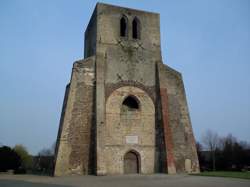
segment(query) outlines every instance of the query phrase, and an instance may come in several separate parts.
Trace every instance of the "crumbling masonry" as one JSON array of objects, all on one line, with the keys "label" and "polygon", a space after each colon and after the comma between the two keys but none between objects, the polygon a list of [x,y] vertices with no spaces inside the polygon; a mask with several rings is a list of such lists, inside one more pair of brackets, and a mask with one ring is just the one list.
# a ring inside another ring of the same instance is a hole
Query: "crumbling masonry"
[{"label": "crumbling masonry", "polygon": [[199,172],[199,166],[195,144],[182,77],[180,73],[162,63],[160,36],[160,27],[159,14],[98,3],[95,9],[85,32],[85,42],[84,59],[74,62],[70,83],[66,88],[57,141],[54,176],[59,176],[71,174],[90,174],[105,175],[131,173],[147,174],[160,172],[172,174],[186,172]]}]

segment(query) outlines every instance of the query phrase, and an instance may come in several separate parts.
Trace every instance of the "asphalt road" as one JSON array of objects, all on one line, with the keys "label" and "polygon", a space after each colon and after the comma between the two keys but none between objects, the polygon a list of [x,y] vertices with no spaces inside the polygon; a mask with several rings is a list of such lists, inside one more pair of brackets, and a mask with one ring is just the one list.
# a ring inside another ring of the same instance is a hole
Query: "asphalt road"
[{"label": "asphalt road", "polygon": [[153,175],[131,175],[109,176],[78,176],[56,177],[52,177],[29,175],[0,175],[0,187],[68,187],[72,186],[81,187],[184,187],[246,187],[250,187],[250,180],[228,178],[195,176],[183,175],[172,175],[157,174]]}]

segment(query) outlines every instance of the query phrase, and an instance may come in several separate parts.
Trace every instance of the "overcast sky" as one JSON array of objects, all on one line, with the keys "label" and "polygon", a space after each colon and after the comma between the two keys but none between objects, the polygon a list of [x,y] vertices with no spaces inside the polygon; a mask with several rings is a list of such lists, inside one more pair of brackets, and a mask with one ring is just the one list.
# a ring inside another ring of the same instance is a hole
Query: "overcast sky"
[{"label": "overcast sky", "polygon": [[[41,149],[52,145],[56,140],[65,87],[70,78],[72,63],[76,60],[83,58],[84,45],[84,32],[96,3],[94,0],[6,0],[0,0],[0,7],[0,137],[0,144],[12,146],[16,144],[24,144],[32,154],[36,154]],[[239,139],[250,141],[250,9],[250,0],[244,0],[145,0],[108,0],[102,2],[160,13],[161,21],[161,43],[164,63],[181,72],[184,80],[189,107],[192,123],[196,139],[200,140],[203,133],[208,129],[216,131],[222,136],[231,133]]]}]

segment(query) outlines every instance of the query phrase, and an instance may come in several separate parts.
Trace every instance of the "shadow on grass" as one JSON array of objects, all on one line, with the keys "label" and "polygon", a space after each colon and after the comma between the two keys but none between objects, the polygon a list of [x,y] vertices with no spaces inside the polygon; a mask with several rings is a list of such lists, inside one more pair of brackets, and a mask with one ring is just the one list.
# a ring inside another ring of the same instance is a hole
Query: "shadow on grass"
[{"label": "shadow on grass", "polygon": [[2,179],[4,180],[0,180],[0,186],[3,187],[69,187],[71,186],[62,185],[54,184],[38,183],[24,181],[16,180],[8,180]]}]

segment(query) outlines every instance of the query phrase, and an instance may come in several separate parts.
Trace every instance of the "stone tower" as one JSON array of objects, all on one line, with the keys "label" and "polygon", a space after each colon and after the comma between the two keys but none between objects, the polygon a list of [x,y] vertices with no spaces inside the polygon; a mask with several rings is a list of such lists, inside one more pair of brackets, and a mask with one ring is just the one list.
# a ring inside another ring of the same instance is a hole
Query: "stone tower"
[{"label": "stone tower", "polygon": [[132,173],[140,173],[145,174],[162,172],[172,174],[186,172],[199,172],[199,166],[193,133],[190,120],[182,77],[180,73],[162,63],[160,36],[160,27],[159,14],[99,3],[98,2],[85,32],[85,42],[84,59],[74,62],[70,83],[66,88],[57,141],[54,176],[58,176],[70,174],[93,174],[102,175]]}]

